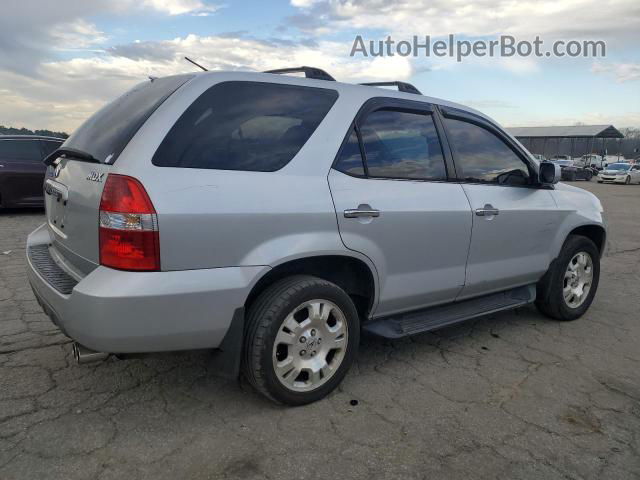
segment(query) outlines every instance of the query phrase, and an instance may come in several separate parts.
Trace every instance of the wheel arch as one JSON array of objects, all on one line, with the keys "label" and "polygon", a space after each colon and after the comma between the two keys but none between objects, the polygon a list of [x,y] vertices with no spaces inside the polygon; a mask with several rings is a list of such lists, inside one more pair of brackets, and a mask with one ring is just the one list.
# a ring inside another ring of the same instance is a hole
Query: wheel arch
[{"label": "wheel arch", "polygon": [[606,245],[606,231],[602,225],[592,224],[587,224],[576,227],[568,233],[567,238],[571,235],[580,235],[588,238],[594,242],[597,247],[599,251],[601,256],[604,252]]},{"label": "wheel arch", "polygon": [[361,317],[366,320],[376,304],[378,296],[378,288],[377,273],[374,267],[364,260],[350,255],[336,254],[306,256],[291,259],[274,266],[261,277],[253,286],[245,302],[245,309],[270,285],[279,280],[288,276],[302,274],[315,276],[334,283],[344,290],[352,298]]}]

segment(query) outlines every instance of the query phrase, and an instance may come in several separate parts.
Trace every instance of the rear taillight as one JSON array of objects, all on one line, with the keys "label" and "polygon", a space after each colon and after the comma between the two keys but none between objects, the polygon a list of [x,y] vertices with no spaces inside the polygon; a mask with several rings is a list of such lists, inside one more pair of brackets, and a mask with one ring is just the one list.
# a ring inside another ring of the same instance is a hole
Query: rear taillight
[{"label": "rear taillight", "polygon": [[152,203],[142,184],[135,178],[123,175],[109,174],[105,184],[100,203],[99,222],[99,236],[100,264],[114,269],[141,271],[160,271],[160,262],[159,239],[157,216]]}]

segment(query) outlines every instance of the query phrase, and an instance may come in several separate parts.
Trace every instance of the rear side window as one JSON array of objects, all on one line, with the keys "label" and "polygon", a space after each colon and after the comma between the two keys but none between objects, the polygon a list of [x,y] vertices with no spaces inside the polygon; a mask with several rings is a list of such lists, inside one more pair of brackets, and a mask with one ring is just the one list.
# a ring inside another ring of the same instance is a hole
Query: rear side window
[{"label": "rear side window", "polygon": [[37,140],[0,140],[0,159],[33,162],[40,162],[43,158],[43,154]]},{"label": "rear side window", "polygon": [[287,164],[298,152],[310,137],[336,101],[338,95],[335,90],[267,83],[233,81],[216,84],[200,96],[181,116],[162,142],[152,160],[155,166],[248,171],[275,171]]},{"label": "rear side window", "polygon": [[369,177],[405,179],[442,180],[446,179],[446,172],[443,154],[432,116],[428,114],[406,112],[391,110],[379,110],[371,114],[366,118],[361,127],[361,134]]},{"label": "rear side window", "polygon": [[449,140],[456,155],[456,163],[457,169],[461,170],[464,181],[472,182],[527,185],[530,176],[527,166],[523,160],[497,136],[491,132],[477,125],[460,120],[446,118],[445,121]]},{"label": "rear side window", "polygon": [[65,143],[65,147],[74,148],[90,154],[101,162],[106,163],[113,163],[139,129],[154,111],[176,90],[194,76],[192,75],[180,75],[155,79],[141,83],[94,114],[71,135]]}]

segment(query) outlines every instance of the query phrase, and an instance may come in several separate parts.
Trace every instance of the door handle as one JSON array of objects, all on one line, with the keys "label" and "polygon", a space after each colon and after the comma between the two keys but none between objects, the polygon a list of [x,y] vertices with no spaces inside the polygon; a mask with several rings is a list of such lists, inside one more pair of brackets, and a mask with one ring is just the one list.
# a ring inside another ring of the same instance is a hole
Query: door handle
[{"label": "door handle", "polygon": [[380,217],[380,211],[367,206],[367,208],[363,208],[359,207],[356,209],[350,209],[344,210],[344,217],[347,218],[371,217]]},{"label": "door handle", "polygon": [[478,216],[494,216],[499,215],[499,209],[495,208],[490,204],[485,204],[484,208],[479,208],[475,210],[475,214]]}]

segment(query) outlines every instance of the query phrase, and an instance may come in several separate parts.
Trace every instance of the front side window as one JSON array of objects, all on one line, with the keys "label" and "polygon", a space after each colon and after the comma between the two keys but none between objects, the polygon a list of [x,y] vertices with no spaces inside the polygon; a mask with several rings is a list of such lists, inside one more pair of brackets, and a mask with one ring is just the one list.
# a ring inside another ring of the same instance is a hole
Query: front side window
[{"label": "front side window", "polygon": [[31,162],[38,162],[42,160],[43,155],[37,140],[17,140],[0,140],[0,159]]},{"label": "front side window", "polygon": [[361,127],[361,133],[369,177],[388,178],[434,180],[446,180],[446,172],[442,150],[433,120],[431,115],[391,110],[380,110],[372,113],[366,118]]},{"label": "front side window", "polygon": [[474,124],[461,120],[446,118],[445,120],[449,141],[456,156],[456,167],[463,180],[469,182],[490,183],[520,185],[528,185],[530,176],[526,163],[497,136],[488,130]]},{"label": "front side window", "polygon": [[154,166],[267,172],[280,169],[294,157],[311,136],[334,104],[338,96],[335,90],[269,83],[230,81],[215,85],[200,96],[182,115],[171,129],[159,147],[152,160]]}]

